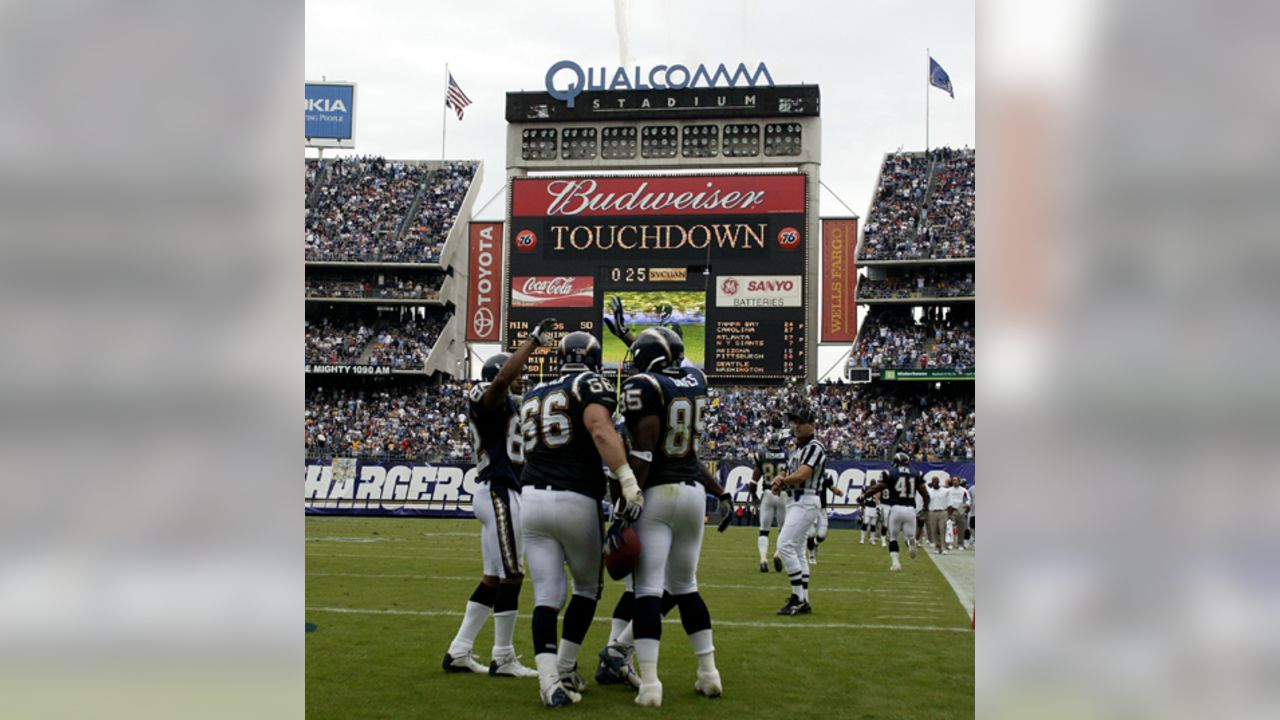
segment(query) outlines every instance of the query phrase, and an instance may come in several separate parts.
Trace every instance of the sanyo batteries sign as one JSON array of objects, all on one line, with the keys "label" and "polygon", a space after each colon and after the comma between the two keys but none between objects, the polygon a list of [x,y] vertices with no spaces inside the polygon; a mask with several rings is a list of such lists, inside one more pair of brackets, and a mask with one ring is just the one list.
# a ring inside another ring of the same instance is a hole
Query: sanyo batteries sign
[{"label": "sanyo batteries sign", "polygon": [[339,82],[307,82],[305,86],[304,105],[305,112],[304,121],[305,146],[323,148],[354,148],[356,88],[355,83]]}]

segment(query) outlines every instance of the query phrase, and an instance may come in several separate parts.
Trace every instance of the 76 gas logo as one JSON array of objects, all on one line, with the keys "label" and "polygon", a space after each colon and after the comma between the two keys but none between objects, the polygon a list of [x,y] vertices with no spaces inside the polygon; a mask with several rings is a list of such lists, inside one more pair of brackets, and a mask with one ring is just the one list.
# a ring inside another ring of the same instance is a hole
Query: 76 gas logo
[{"label": "76 gas logo", "polygon": [[799,246],[800,240],[800,233],[796,228],[788,226],[780,230],[778,234],[777,239],[780,248],[787,250],[795,249]]}]

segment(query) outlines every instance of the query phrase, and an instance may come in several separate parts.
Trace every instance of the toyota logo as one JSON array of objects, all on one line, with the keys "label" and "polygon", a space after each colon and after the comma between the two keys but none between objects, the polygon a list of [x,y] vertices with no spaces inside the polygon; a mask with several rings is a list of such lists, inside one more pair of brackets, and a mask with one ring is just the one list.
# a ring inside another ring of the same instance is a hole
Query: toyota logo
[{"label": "toyota logo", "polygon": [[472,326],[474,334],[478,337],[488,337],[494,327],[494,320],[492,312],[489,308],[478,308],[473,315]]}]

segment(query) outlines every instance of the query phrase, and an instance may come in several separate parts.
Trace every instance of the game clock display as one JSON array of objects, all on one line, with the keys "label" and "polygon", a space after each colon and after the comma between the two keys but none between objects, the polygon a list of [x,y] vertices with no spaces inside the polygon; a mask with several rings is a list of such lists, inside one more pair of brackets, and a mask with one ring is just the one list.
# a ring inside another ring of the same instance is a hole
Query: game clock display
[{"label": "game clock display", "polygon": [[[673,328],[684,338],[686,361],[704,369],[710,380],[724,382],[777,381],[805,376],[808,251],[806,179],[802,173],[745,175],[516,178],[511,189],[505,346],[516,348],[542,317],[559,319],[556,335],[583,329],[601,338],[606,365],[624,360],[626,345],[608,331],[603,320],[615,296],[633,335],[658,324]],[[529,369],[535,376],[557,372],[553,346],[537,351]]]}]

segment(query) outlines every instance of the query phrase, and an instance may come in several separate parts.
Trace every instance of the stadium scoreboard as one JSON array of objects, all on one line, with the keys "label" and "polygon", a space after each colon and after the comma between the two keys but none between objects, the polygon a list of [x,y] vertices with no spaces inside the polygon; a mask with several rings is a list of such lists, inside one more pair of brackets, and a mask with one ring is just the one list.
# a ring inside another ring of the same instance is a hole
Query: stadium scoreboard
[{"label": "stadium scoreboard", "polygon": [[[558,319],[552,338],[581,329],[602,340],[605,364],[623,361],[627,348],[604,325],[612,303],[620,303],[632,334],[661,323],[682,333],[688,361],[703,368],[712,384],[767,384],[815,376],[818,236],[816,202],[820,156],[819,92],[816,85],[588,92],[578,94],[573,108],[546,93],[507,93],[508,220],[506,224],[502,340],[508,351],[518,347],[542,318]],[[536,377],[557,372],[554,346],[537,350],[528,369]]]}]

